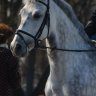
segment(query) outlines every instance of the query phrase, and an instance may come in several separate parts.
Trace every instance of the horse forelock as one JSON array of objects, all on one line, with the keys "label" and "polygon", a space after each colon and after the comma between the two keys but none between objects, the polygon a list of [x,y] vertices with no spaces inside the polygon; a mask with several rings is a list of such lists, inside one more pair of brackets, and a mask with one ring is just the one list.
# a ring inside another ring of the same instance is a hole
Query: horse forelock
[{"label": "horse forelock", "polygon": [[[24,4],[37,1],[39,0],[23,0],[23,2]],[[47,0],[41,0],[39,1],[48,2],[48,0]]]},{"label": "horse forelock", "polygon": [[89,42],[90,40],[84,31],[84,27],[82,23],[80,22],[75,14],[75,13],[71,5],[69,5],[66,1],[62,0],[57,1],[59,0],[54,0],[54,2],[64,11],[62,12],[66,12],[65,13],[68,17],[74,26],[75,27],[77,28],[79,33],[82,37],[83,39]]},{"label": "horse forelock", "polygon": [[[30,5],[30,3],[38,1],[38,0],[23,0],[23,3],[24,5],[29,3]],[[48,0],[40,0],[40,1],[44,2],[48,2]]]},{"label": "horse forelock", "polygon": [[24,0],[23,3],[25,4],[36,1],[37,0]]}]

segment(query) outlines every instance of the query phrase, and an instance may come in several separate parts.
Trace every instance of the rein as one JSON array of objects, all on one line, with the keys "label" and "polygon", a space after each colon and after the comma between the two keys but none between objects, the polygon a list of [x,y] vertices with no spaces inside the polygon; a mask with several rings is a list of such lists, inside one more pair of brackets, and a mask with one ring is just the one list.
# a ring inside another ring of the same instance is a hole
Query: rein
[{"label": "rein", "polygon": [[96,49],[83,49],[79,50],[73,49],[64,49],[55,47],[51,47],[41,46],[40,45],[39,41],[40,42],[43,40],[39,40],[39,39],[43,32],[43,30],[46,24],[48,28],[48,32],[46,38],[47,38],[49,34],[50,24],[50,17],[49,8],[50,0],[46,0],[48,1],[46,5],[44,2],[43,2],[39,0],[36,1],[46,6],[47,10],[46,10],[44,18],[42,23],[38,31],[35,36],[32,35],[22,30],[17,30],[15,34],[19,35],[22,39],[24,42],[26,46],[27,47],[28,47],[25,40],[24,41],[24,37],[19,33],[22,33],[28,36],[29,36],[34,39],[35,43],[35,45],[34,49],[39,49],[44,50],[48,49],[61,51],[65,52],[63,51],[74,52],[96,52]]},{"label": "rein", "polygon": [[53,50],[51,51],[56,50],[64,52],[96,52],[96,49],[64,49],[55,47],[51,47],[41,46],[38,44],[38,47],[36,49],[44,50],[49,49]]}]

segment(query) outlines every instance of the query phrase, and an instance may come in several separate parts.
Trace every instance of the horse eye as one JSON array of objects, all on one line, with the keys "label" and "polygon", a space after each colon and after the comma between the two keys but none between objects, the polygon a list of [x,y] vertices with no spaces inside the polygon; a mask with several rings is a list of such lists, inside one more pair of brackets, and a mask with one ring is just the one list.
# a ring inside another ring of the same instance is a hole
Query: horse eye
[{"label": "horse eye", "polygon": [[34,19],[39,19],[41,16],[40,12],[37,11],[33,13],[32,16]]}]

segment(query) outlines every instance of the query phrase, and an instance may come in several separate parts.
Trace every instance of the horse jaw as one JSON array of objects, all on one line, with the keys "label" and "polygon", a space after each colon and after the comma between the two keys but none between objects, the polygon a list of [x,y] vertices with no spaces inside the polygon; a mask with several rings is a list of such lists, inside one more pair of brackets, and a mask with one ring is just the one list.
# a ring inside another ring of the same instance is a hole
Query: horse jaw
[{"label": "horse jaw", "polygon": [[[28,52],[34,48],[35,44],[35,40],[37,39],[36,36],[38,32],[40,27],[42,24],[46,11],[46,6],[44,4],[37,2],[37,3],[30,2],[32,3],[28,2],[31,4],[26,3],[26,5],[22,8],[20,12],[21,18],[21,22],[17,30],[18,33],[17,32],[17,37],[15,33],[15,36],[11,44],[12,49],[14,54],[21,56],[23,56],[28,53]],[[39,39],[43,40],[43,39],[47,37],[47,29],[46,24],[44,28],[44,29]],[[33,14],[36,14],[36,12],[40,14],[41,17],[40,18],[35,17],[37,18],[34,18]],[[43,6],[39,8],[39,7],[36,7],[36,4],[39,6],[39,4]],[[21,47],[22,48],[18,48],[17,44],[18,46],[18,43]],[[19,33],[21,34],[19,36],[18,32]],[[23,30],[20,32],[18,31]],[[31,35],[26,35],[29,34]],[[39,22],[38,21],[39,18]]]}]

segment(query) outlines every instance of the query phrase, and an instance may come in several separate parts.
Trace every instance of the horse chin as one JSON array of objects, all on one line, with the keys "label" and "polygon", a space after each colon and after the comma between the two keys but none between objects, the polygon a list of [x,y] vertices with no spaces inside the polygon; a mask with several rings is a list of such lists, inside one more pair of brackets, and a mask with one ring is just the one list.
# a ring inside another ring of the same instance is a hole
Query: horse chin
[{"label": "horse chin", "polygon": [[15,56],[18,57],[26,57],[27,55],[27,53],[19,53],[17,54],[16,52]]}]

